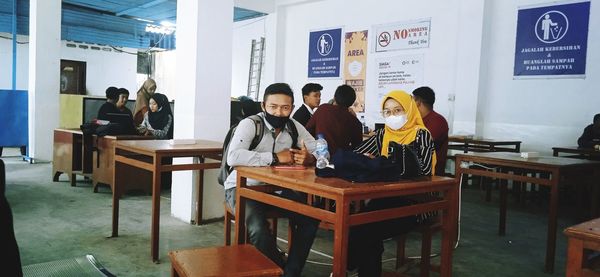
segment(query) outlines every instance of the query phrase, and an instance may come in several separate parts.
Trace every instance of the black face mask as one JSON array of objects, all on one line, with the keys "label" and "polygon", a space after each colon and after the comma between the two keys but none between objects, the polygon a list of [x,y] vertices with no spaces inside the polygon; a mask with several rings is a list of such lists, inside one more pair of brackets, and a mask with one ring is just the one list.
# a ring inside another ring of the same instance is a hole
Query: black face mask
[{"label": "black face mask", "polygon": [[288,122],[289,118],[289,116],[287,117],[281,117],[272,115],[267,112],[265,112],[265,118],[267,122],[275,128],[278,129],[284,127],[287,122]]}]

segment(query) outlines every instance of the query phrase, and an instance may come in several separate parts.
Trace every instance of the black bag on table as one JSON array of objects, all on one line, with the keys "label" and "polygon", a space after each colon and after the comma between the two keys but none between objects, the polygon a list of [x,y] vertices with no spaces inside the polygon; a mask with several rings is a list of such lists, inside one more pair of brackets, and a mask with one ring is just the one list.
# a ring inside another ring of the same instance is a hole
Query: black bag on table
[{"label": "black bag on table", "polygon": [[415,151],[413,149],[412,145],[404,145],[393,142],[390,142],[388,150],[388,157],[380,156],[372,159],[362,154],[346,150],[338,150],[332,157],[331,162],[334,166],[334,168],[327,167],[323,169],[316,169],[316,175],[320,177],[339,177],[354,182],[373,182],[396,181],[416,177],[421,175],[420,164]]}]

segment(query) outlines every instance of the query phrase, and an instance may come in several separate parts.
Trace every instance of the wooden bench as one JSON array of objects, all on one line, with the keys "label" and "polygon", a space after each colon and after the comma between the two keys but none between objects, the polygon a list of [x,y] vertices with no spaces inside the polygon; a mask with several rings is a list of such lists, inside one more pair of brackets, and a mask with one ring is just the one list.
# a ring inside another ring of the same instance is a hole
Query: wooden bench
[{"label": "wooden bench", "polygon": [[600,271],[594,271],[593,267],[600,267],[597,255],[592,261],[588,260],[588,252],[593,251],[600,251],[600,217],[568,228],[563,231],[568,238],[568,253],[566,269],[566,276],[570,277],[579,276],[591,276],[600,277]]},{"label": "wooden bench", "polygon": [[284,272],[276,264],[265,256],[253,246],[248,244],[230,246],[206,248],[201,248],[170,251],[169,255],[171,262],[171,276],[176,277],[228,276],[281,276]]}]

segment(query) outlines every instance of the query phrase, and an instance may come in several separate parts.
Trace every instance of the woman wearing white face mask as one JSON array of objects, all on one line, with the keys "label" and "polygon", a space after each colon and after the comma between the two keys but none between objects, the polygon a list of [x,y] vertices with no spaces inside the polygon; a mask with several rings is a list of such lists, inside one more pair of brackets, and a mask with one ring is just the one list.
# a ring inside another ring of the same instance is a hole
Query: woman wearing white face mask
[{"label": "woman wearing white face mask", "polygon": [[[385,120],[385,127],[376,131],[375,135],[365,141],[353,151],[373,157],[388,155],[388,146],[391,141],[401,144],[412,146],[418,159],[422,175],[433,175],[436,161],[433,141],[431,135],[424,125],[416,104],[410,95],[403,91],[398,90],[389,92],[383,99],[382,108],[382,114]],[[381,276],[381,258],[383,251],[383,241],[409,231],[428,218],[430,214],[417,215],[386,221],[360,225],[350,229],[348,261],[348,269],[358,269],[358,276]],[[419,197],[397,197],[378,199],[373,199],[365,205],[365,211],[369,211],[407,205],[420,201]]]}]

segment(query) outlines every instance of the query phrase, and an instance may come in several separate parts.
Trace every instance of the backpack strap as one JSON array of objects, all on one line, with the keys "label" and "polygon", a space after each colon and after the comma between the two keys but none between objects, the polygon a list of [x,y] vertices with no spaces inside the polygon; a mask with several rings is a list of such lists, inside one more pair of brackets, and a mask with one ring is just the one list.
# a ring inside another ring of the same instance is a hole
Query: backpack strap
[{"label": "backpack strap", "polygon": [[257,115],[253,115],[251,116],[247,116],[254,122],[255,126],[255,135],[249,147],[249,150],[252,150],[256,148],[262,139],[262,138],[264,134],[264,124],[263,119],[261,116]]},{"label": "backpack strap", "polygon": [[295,149],[299,149],[298,145],[297,147],[298,141],[298,135],[299,137],[298,131],[293,120],[290,117],[290,120],[288,120],[287,125],[290,131],[290,133],[292,140],[292,144],[291,148]]}]

